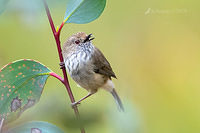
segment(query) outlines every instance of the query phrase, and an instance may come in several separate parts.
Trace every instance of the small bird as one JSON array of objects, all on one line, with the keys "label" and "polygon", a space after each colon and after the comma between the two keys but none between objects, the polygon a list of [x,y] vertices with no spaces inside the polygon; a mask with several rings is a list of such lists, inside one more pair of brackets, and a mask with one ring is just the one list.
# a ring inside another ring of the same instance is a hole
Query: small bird
[{"label": "small bird", "polygon": [[60,63],[61,67],[61,68],[65,66],[67,71],[73,80],[80,86],[88,91],[89,93],[88,95],[76,102],[72,103],[72,107],[75,106],[88,97],[97,92],[99,88],[103,89],[111,93],[114,98],[118,108],[120,111],[124,111],[124,108],[122,103],[115,89],[114,83],[112,81],[111,77],[116,78],[116,76],[111,67],[110,64],[100,50],[92,44],[92,40],[95,38],[92,38],[92,34],[87,35],[87,34],[83,32],[79,32],[66,39],[68,40],[64,43],[62,53],[64,58],[64,62]]}]

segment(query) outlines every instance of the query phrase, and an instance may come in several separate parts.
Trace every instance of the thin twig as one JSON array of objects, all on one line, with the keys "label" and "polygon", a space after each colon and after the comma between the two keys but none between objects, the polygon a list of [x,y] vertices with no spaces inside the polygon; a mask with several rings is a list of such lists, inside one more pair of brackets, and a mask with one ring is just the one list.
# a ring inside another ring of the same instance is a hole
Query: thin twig
[{"label": "thin twig", "polygon": [[[57,33],[51,16],[46,0],[43,0],[43,1],[45,8],[49,21],[54,37],[57,45],[58,55],[59,53],[60,62],[63,62],[64,60],[62,54],[62,50],[60,44],[60,33],[62,28],[64,24],[65,23],[62,23]],[[62,69],[62,70],[64,78],[63,84],[64,84],[66,88],[70,98],[72,104],[73,103],[75,102],[75,100],[71,90],[68,80],[66,70],[64,66]],[[74,109],[76,116],[80,123],[80,115],[77,107],[72,108]],[[80,124],[81,128],[80,126],[81,133],[85,133],[85,129],[83,128],[82,124]]]},{"label": "thin twig", "polygon": [[53,72],[52,72],[48,74],[56,78],[62,82],[64,84],[65,83],[63,78],[61,77],[57,74]]}]

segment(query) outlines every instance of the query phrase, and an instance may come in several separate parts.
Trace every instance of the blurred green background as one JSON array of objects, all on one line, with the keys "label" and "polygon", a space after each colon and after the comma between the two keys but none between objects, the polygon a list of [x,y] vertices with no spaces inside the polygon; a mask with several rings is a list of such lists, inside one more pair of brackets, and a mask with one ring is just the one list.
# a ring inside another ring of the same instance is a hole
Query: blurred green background
[{"label": "blurred green background", "polygon": [[[77,32],[82,31],[88,33],[93,33],[94,37],[93,44],[101,50],[110,62],[118,78],[117,80],[113,79],[117,90],[125,106],[125,113],[119,113],[111,95],[104,91],[100,91],[96,94],[83,102],[79,108],[82,120],[87,133],[200,133],[200,67],[200,35],[199,0],[186,1],[180,0],[175,1],[171,0],[164,0],[160,1],[152,0],[108,0],[104,11],[100,18],[88,24],[66,24],[63,29],[61,35],[62,44],[68,37]],[[28,58],[37,60],[44,64],[58,74],[62,75],[59,65],[59,60],[54,39],[41,1],[25,0],[10,0],[4,12],[0,17],[0,68],[10,62],[20,59]],[[69,96],[63,85],[58,81],[52,77],[48,79],[39,103],[33,107],[24,112],[20,118],[9,125],[12,126],[29,121],[37,120],[49,122],[58,126],[68,133],[75,133],[80,132],[77,124],[75,115],[70,106]],[[66,0],[47,0],[55,25],[61,25],[65,12],[66,4]],[[76,100],[80,99],[87,94],[86,90],[79,88],[69,77],[71,87]]]}]

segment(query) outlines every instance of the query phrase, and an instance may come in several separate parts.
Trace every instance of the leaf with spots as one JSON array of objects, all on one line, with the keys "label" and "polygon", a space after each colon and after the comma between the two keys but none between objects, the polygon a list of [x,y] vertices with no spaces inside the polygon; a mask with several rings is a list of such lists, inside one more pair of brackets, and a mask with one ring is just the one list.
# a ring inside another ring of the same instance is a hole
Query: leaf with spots
[{"label": "leaf with spots", "polygon": [[52,71],[48,68],[42,64],[38,62],[37,61],[24,59],[25,60],[20,60],[10,63],[2,68],[1,70],[0,68],[0,120],[4,118],[4,122],[5,124],[10,122],[16,119],[27,109],[33,106],[35,103],[39,101],[41,95],[46,81],[49,76],[49,75]]},{"label": "leaf with spots", "polygon": [[54,125],[46,122],[36,121],[31,121],[33,122],[28,122],[24,124],[14,127],[5,132],[6,133],[63,133],[65,132],[61,130],[61,129]]}]

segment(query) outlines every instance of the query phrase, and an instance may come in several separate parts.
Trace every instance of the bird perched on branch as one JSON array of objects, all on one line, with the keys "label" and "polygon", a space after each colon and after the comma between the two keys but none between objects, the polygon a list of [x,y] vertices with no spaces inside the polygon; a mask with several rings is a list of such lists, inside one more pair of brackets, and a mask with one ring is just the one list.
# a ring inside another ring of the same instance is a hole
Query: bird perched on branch
[{"label": "bird perched on branch", "polygon": [[88,97],[97,92],[99,88],[103,89],[111,93],[114,98],[116,103],[117,103],[118,109],[124,111],[124,108],[122,103],[115,89],[114,83],[113,83],[111,77],[116,78],[116,76],[111,67],[110,64],[100,50],[92,44],[92,40],[95,38],[92,38],[92,34],[87,35],[86,33],[82,32],[78,32],[67,39],[63,46],[63,50],[62,53],[64,58],[64,62],[60,63],[61,67],[65,66],[67,71],[73,80],[79,85],[83,88],[87,90],[89,93],[88,95],[76,102],[72,103],[72,107],[75,106]]}]

